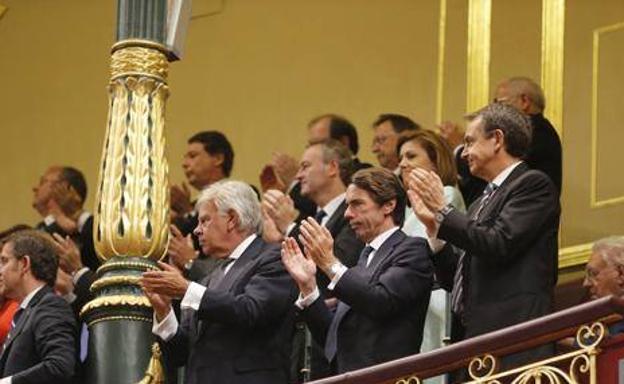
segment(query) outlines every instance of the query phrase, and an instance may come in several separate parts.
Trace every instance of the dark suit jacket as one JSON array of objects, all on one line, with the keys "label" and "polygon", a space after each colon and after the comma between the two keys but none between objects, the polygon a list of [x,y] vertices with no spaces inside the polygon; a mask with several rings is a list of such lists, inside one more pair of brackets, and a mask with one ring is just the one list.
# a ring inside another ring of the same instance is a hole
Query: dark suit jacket
[{"label": "dark suit jacket", "polygon": [[62,298],[56,295],[50,287],[44,286],[32,299],[20,317],[0,357],[0,377],[12,376],[12,384],[51,383],[70,383],[74,375],[76,367],[77,345],[77,328],[75,319],[69,306]]},{"label": "dark suit jacket", "polygon": [[[337,344],[336,367],[339,373],[353,370],[414,354],[419,352],[423,334],[423,327],[430,296],[433,269],[429,257],[429,247],[424,239],[407,237],[402,231],[397,230],[379,248],[368,267],[361,263],[345,272],[334,289],[335,296],[340,300],[339,307],[346,305],[350,307],[339,323]],[[321,345],[325,345],[328,331],[332,321],[337,321],[320,298],[302,312],[316,341]]]},{"label": "dark suit jacket", "polygon": [[540,171],[530,170],[526,163],[520,163],[496,190],[481,212],[477,220],[471,220],[481,201],[476,202],[470,206],[467,215],[452,210],[441,224],[438,237],[449,242],[439,253],[433,256],[437,276],[444,288],[451,290],[458,257],[457,247],[466,251],[463,273],[465,306],[464,317],[466,338],[482,334],[547,314],[551,311],[553,291],[557,276],[558,254],[558,229],[560,209],[556,188],[547,176]]},{"label": "dark suit jacket", "polygon": [[97,256],[94,245],[93,230],[94,218],[91,214],[80,230],[76,233],[66,233],[55,221],[50,225],[46,225],[43,221],[37,224],[37,228],[45,231],[50,234],[56,233],[64,237],[68,235],[74,240],[80,250],[82,264],[95,272],[101,264],[101,262]]},{"label": "dark suit jacket", "polygon": [[[347,206],[344,200],[328,220],[325,226],[330,232],[334,241],[334,254],[345,266],[352,267],[356,265],[360,254],[365,244],[357,238],[350,226],[348,221],[344,216]],[[323,294],[328,294],[326,287],[330,281],[325,274],[318,270],[317,275],[317,284]],[[288,236],[295,238],[299,243],[299,226],[297,225]]]},{"label": "dark suit jacket", "polygon": [[[175,336],[167,342],[162,343],[165,360],[170,364],[178,366],[186,364],[186,384],[209,383],[274,384],[287,383],[289,346],[293,330],[293,315],[292,304],[296,298],[295,285],[281,263],[279,246],[265,243],[261,238],[256,238],[232,266],[221,282],[214,289],[206,288],[198,311],[183,311],[182,322]],[[209,285],[209,278],[202,282]]]},{"label": "dark suit jacket", "polygon": [[[549,121],[541,114],[529,115],[533,129],[531,143],[526,161],[530,168],[542,171],[550,178],[559,193],[561,192],[562,184],[562,148],[559,136]],[[459,181],[458,184],[467,205],[471,204],[479,198],[487,183],[481,179],[471,174],[467,162],[461,158],[461,149],[457,151],[455,158],[458,170]]]},{"label": "dark suit jacket", "polygon": [[94,294],[90,291],[91,286],[97,278],[96,274],[91,270],[86,270],[80,277],[76,282],[74,288],[74,293],[76,298],[71,304],[72,310],[73,310],[77,320],[80,322],[79,315],[82,308],[85,304],[95,298]]}]

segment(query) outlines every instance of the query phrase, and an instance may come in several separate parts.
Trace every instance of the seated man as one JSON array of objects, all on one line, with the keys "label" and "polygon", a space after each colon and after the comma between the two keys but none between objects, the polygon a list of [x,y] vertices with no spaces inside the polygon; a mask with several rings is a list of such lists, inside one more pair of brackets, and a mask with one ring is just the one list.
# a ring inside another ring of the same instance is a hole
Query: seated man
[{"label": "seated man", "polygon": [[[279,246],[265,243],[258,234],[262,228],[260,206],[255,193],[249,185],[238,181],[224,181],[212,185],[202,192],[197,202],[199,223],[195,231],[204,253],[223,260],[220,266],[198,284],[186,280],[174,267],[161,263],[162,271],[145,272],[141,281],[144,290],[154,309],[154,332],[159,338],[166,363],[177,366],[186,365],[186,383],[273,384],[287,383],[288,369],[289,343],[293,328],[292,302],[296,295],[294,287],[280,260]],[[181,298],[182,319],[179,324],[171,305],[172,298]]]},{"label": "seated man", "polygon": [[[329,231],[310,217],[301,225],[300,238],[304,249],[303,254],[294,238],[289,238],[282,244],[282,259],[287,269],[299,287],[300,295],[295,305],[301,309],[314,337],[324,348],[325,356],[338,373],[349,371],[418,353],[422,341],[424,321],[431,291],[433,269],[429,257],[428,245],[424,239],[407,237],[400,229],[404,219],[406,198],[399,180],[389,169],[369,168],[357,172],[347,190],[346,198],[347,206],[345,216],[358,237],[367,244],[360,256],[356,266],[347,269],[334,255],[333,240]],[[315,277],[317,266],[332,280],[328,287],[339,300],[336,312],[331,312],[323,302]]]},{"label": "seated man", "polygon": [[11,329],[4,344],[0,359],[0,384],[41,383],[70,383],[74,376],[76,364],[77,326],[72,312],[68,304],[53,292],[52,287],[55,281],[58,263],[52,244],[38,232],[29,230],[18,232],[10,236],[4,244],[0,257],[0,273],[4,284],[5,296],[20,302],[19,308],[14,316]]}]

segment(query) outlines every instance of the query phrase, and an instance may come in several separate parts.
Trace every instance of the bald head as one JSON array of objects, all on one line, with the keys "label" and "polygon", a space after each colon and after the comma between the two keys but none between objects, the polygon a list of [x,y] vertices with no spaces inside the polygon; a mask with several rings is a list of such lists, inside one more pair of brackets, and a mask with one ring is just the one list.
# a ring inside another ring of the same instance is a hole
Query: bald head
[{"label": "bald head", "polygon": [[545,106],[545,100],[543,92],[540,86],[534,81],[527,77],[511,77],[499,83],[495,91],[495,102],[500,102],[514,106],[526,114],[535,114],[544,112]]}]

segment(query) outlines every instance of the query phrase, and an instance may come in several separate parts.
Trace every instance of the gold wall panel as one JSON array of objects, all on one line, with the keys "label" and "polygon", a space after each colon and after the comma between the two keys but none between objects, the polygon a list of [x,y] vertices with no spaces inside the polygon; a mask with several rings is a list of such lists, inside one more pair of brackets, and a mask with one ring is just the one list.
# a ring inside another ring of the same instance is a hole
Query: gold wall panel
[{"label": "gold wall panel", "polygon": [[468,42],[467,53],[468,57],[467,76],[467,99],[466,103],[467,111],[472,112],[486,105],[489,100],[490,43],[491,8],[492,8],[491,0],[469,0],[468,23]]},{"label": "gold wall panel", "polygon": [[620,177],[612,177],[617,174],[624,159],[620,146],[612,144],[624,142],[624,131],[620,129],[612,129],[621,125],[622,100],[624,100],[624,72],[610,70],[610,68],[624,68],[624,57],[621,53],[624,42],[624,21],[615,24],[595,29],[593,33],[592,97],[592,112],[591,171],[591,179],[590,202],[592,208],[596,208],[623,203],[624,199],[623,183]]},{"label": "gold wall panel", "polygon": [[619,145],[624,139],[624,135],[619,128],[619,114],[622,109],[622,86],[624,78],[620,73],[624,62],[624,56],[621,49],[623,42],[619,30],[624,19],[624,2],[603,0],[592,2],[566,2],[565,7],[565,50],[564,54],[562,130],[563,144],[563,179],[561,241],[561,266],[566,267],[584,262],[591,251],[591,245],[596,240],[607,236],[624,234],[624,204],[617,204],[624,201],[619,197],[623,194],[620,172],[621,157]]},{"label": "gold wall panel", "polygon": [[541,83],[547,103],[547,108],[544,115],[549,119],[557,131],[561,134],[563,127],[563,99],[564,41],[565,11],[565,0],[543,0],[542,11],[542,33],[541,56]]},{"label": "gold wall panel", "polygon": [[437,73],[436,96],[436,100],[435,123],[439,123],[443,121],[443,117],[442,113],[443,109],[444,91],[444,76],[445,54],[446,29],[447,9],[447,0],[440,0],[440,5],[438,29],[438,66]]}]

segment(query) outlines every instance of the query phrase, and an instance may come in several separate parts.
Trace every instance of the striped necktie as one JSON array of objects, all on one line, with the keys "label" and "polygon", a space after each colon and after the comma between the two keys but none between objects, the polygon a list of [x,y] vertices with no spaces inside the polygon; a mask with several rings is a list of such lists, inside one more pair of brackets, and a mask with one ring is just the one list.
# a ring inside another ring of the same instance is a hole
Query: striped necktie
[{"label": "striped necktie", "polygon": [[[462,316],[464,312],[464,268],[466,267],[465,258],[465,252],[462,249],[454,276],[453,287],[451,294],[451,307],[453,312],[458,316]],[[488,183],[483,193],[478,207],[473,215],[471,215],[473,220],[478,220],[479,216],[484,208],[486,206],[497,187],[495,183]]]}]

